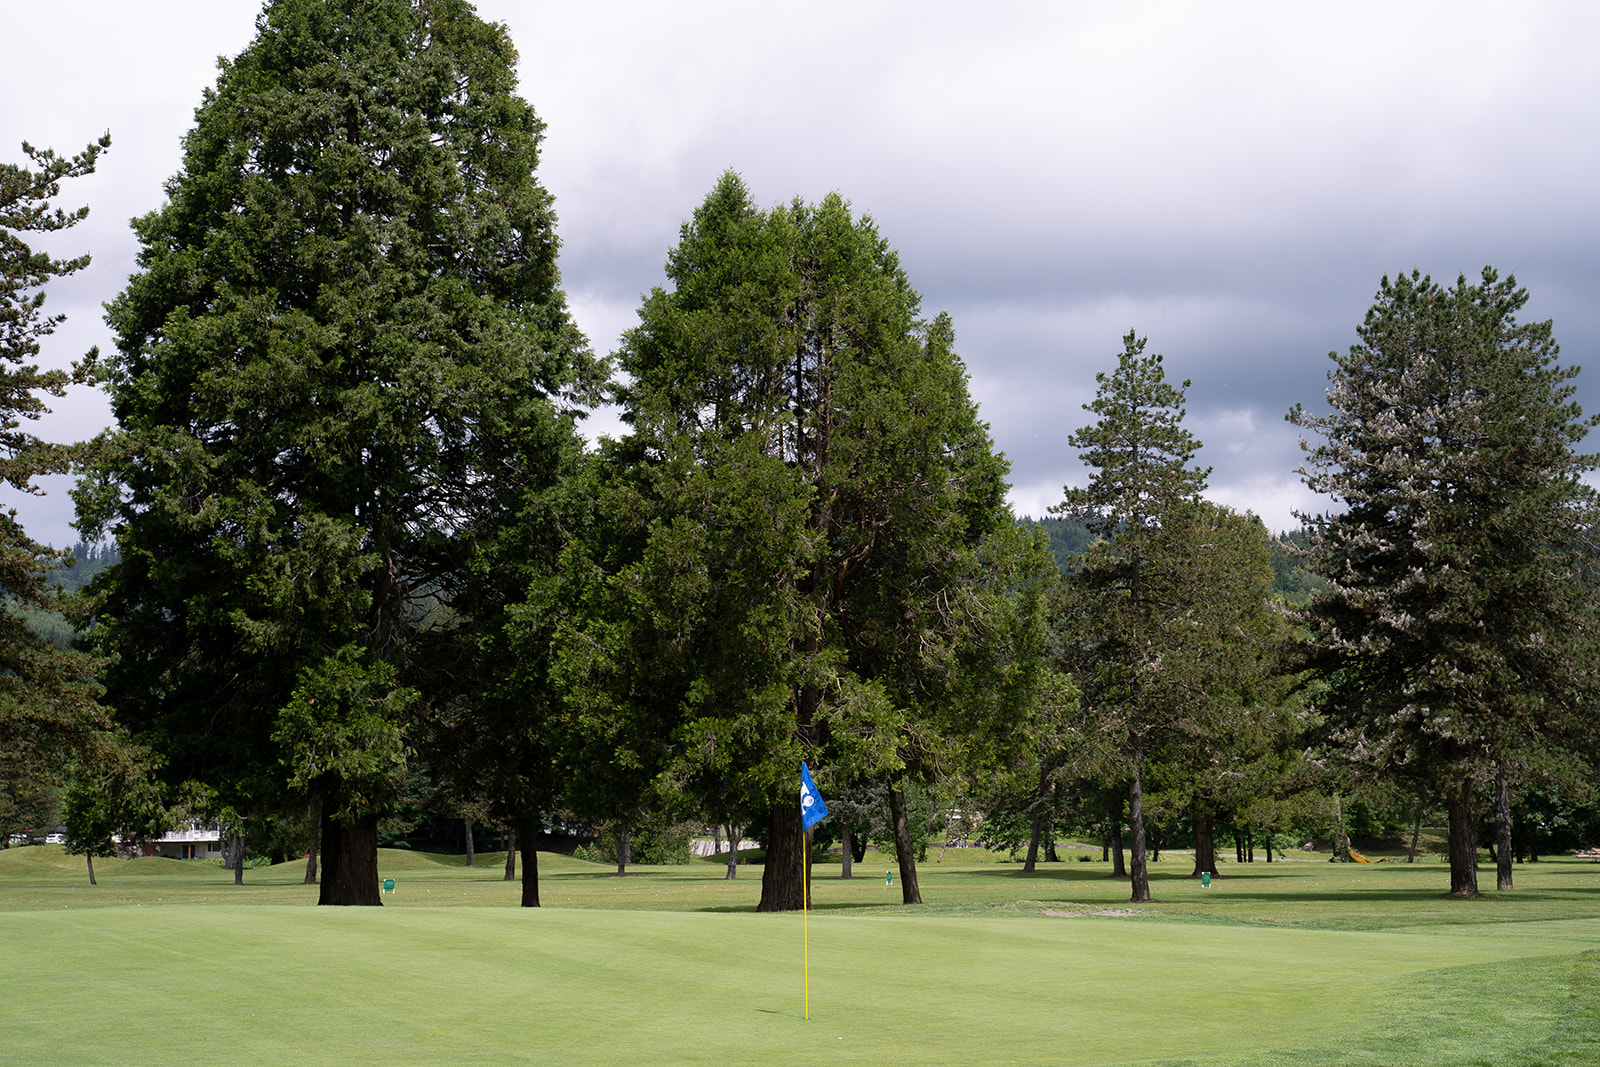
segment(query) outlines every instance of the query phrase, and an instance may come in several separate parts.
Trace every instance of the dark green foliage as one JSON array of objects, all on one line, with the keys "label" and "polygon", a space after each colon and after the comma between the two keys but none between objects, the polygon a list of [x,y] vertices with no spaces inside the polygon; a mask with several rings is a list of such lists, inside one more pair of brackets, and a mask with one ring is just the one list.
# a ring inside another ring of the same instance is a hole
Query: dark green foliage
[{"label": "dark green foliage", "polygon": [[981,644],[977,630],[1000,622],[980,601],[978,545],[1012,521],[1004,505],[1004,469],[969,398],[949,319],[918,320],[918,298],[883,238],[839,197],[760,211],[738,178],[728,173],[685,226],[666,266],[672,289],[651,292],[619,356],[630,381],[618,394],[633,433],[609,455],[622,472],[600,489],[611,530],[607,545],[570,564],[593,607],[560,634],[562,673],[582,715],[581,731],[624,756],[623,775],[658,779],[690,795],[719,821],[759,808],[769,820],[762,909],[784,910],[801,906],[798,766],[808,756],[825,796],[835,778],[918,775],[937,749],[938,715],[972,705],[962,687]]},{"label": "dark green foliage", "polygon": [[1272,578],[1272,592],[1289,605],[1303,606],[1315,592],[1326,590],[1328,580],[1308,566],[1306,556],[1308,549],[1306,534],[1302,529],[1283,533],[1270,542]]},{"label": "dark green foliage", "polygon": [[514,93],[516,56],[504,28],[482,23],[461,0],[274,0],[259,17],[255,42],[223,70],[200,106],[165,207],[136,221],[138,270],[107,312],[119,353],[106,363],[117,430],[105,436],[77,496],[82,529],[114,531],[123,560],[99,584],[101,646],[115,656],[105,679],[120,718],[162,749],[171,779],[207,781],[239,810],[303,805],[285,786],[319,798],[323,811],[324,901],[352,886],[365,904],[379,901],[366,887],[379,816],[393,800],[410,744],[422,740],[419,722],[473,677],[469,644],[446,639],[499,624],[480,579],[516,525],[537,522],[528,501],[554,479],[549,453],[572,453],[572,405],[595,371],[558,291],[551,198],[534,178],[543,123]]},{"label": "dark green foliage", "polygon": [[853,861],[860,861],[870,840],[886,835],[888,809],[886,787],[882,780],[866,779],[847,785],[835,783],[825,797],[829,810],[829,817],[816,825],[812,832],[813,847],[820,853],[842,843],[844,823],[849,820],[851,828],[851,848]]},{"label": "dark green foliage", "polygon": [[990,790],[984,798],[982,839],[989,849],[1008,852],[1012,860],[1019,859],[1031,836],[1036,803],[1039,799],[1035,784],[1024,775],[1010,780],[1004,786]]},{"label": "dark green foliage", "polygon": [[1345,803],[1343,811],[1346,832],[1358,841],[1381,842],[1387,847],[1392,847],[1399,839],[1402,832],[1410,828],[1406,812],[1397,810],[1385,810],[1358,793]]},{"label": "dark green foliage", "polygon": [[1564,789],[1555,784],[1545,789],[1525,791],[1518,795],[1514,811],[1516,828],[1514,842],[1516,862],[1535,861],[1542,856],[1556,855],[1594,847],[1600,839],[1600,812],[1596,806],[1592,786],[1585,788],[1588,783],[1579,783],[1576,788]]},{"label": "dark green foliage", "polygon": [[[88,216],[87,206],[68,212],[50,203],[60,193],[60,181],[93,173],[98,155],[111,145],[108,134],[70,158],[23,143],[21,147],[34,166],[0,163],[0,480],[21,492],[34,492],[33,479],[39,475],[65,472],[72,452],[65,446],[47,444],[22,429],[21,419],[35,420],[47,410],[43,396],[61,396],[69,385],[90,380],[88,365],[76,365],[70,370],[42,370],[33,361],[40,355],[42,339],[50,335],[63,318],[44,315],[45,287],[51,280],[72,274],[89,264],[88,254],[62,261],[31,249],[22,234],[65,230]],[[28,549],[32,542],[14,540],[21,532],[13,526],[6,529],[7,564],[0,581],[15,596],[28,584],[20,579],[11,557],[17,549]]]},{"label": "dark green foliage", "polygon": [[1593,619],[1594,491],[1583,482],[1597,463],[1574,449],[1592,424],[1572,400],[1575,368],[1561,367],[1551,323],[1518,323],[1527,292],[1486,266],[1479,281],[1445,288],[1418,273],[1384,281],[1347,355],[1330,354],[1330,414],[1318,416],[1295,407],[1289,419],[1324,439],[1307,447],[1306,483],[1344,508],[1310,519],[1306,529],[1313,564],[1331,583],[1304,614],[1310,659],[1328,681],[1320,699],[1339,751],[1359,763],[1437,791],[1450,803],[1453,894],[1476,893],[1471,800],[1477,779],[1526,767],[1542,751],[1570,744],[1593,752]]},{"label": "dark green foliage", "polygon": [[1142,778],[1149,758],[1186,702],[1174,705],[1170,676],[1184,663],[1162,639],[1173,633],[1170,623],[1188,607],[1173,595],[1195,562],[1176,533],[1186,527],[1183,517],[1196,509],[1208,472],[1190,465],[1201,443],[1183,427],[1184,393],[1166,381],[1161,355],[1144,356],[1145,341],[1129,331],[1115,372],[1097,374],[1097,398],[1085,407],[1097,420],[1067,438],[1094,471],[1086,488],[1066,487],[1064,503],[1055,509],[1083,521],[1100,540],[1081,567],[1063,620],[1069,665],[1079,679],[1087,705],[1123,753],[1122,769],[1130,783],[1129,823],[1133,834],[1132,900],[1148,900]]},{"label": "dark green foliage", "polygon": [[1099,421],[1070,435],[1067,441],[1095,471],[1087,488],[1066,487],[1064,503],[1054,510],[1082,521],[1092,534],[1108,541],[1122,537],[1125,550],[1133,554],[1171,510],[1198,499],[1210,471],[1189,466],[1201,443],[1182,426],[1187,379],[1178,388],[1166,382],[1162,355],[1144,356],[1145,340],[1132,331],[1123,337],[1124,348],[1114,373],[1097,372],[1098,395],[1086,407]]},{"label": "dark green foliage", "polygon": [[88,586],[98,574],[119,562],[121,557],[114,543],[89,544],[80,541],[68,548],[69,558],[51,571],[47,579],[67,594],[77,592]]},{"label": "dark green foliage", "polygon": [[1056,781],[1040,793],[1040,775],[1036,766],[1030,763],[1018,769],[1018,773],[995,777],[982,797],[982,840],[988,848],[1008,853],[1013,861],[1021,861],[1034,835],[1035,821],[1055,835],[1082,827],[1069,827],[1069,823],[1078,813],[1073,812],[1075,797],[1071,782]]},{"label": "dark green foliage", "polygon": [[[674,821],[663,815],[648,815],[629,828],[629,862],[633,864],[654,865],[686,865],[693,861],[692,844],[699,827],[692,822]],[[579,859],[614,865],[619,863],[617,824],[609,824],[601,827],[592,843],[578,848],[573,854]]]},{"label": "dark green foliage", "polygon": [[[915,781],[907,782],[905,789],[909,836],[908,843],[917,863],[926,861],[930,838],[937,822],[942,822],[931,792]],[[869,839],[881,856],[898,858],[899,847],[892,826],[885,823]]]},{"label": "dark green foliage", "polygon": [[[24,806],[59,783],[66,763],[75,756],[95,760],[104,742],[105,717],[95,700],[94,663],[67,649],[71,637],[64,624],[49,622],[59,604],[48,574],[61,563],[61,554],[31,540],[11,510],[0,515],[0,744],[0,774]],[[86,363],[67,370],[41,370],[37,364],[42,342],[62,320],[44,313],[46,284],[88,265],[88,255],[59,260],[31,248],[24,235],[64,230],[87,216],[87,207],[66,212],[50,202],[59,195],[60,181],[92,173],[99,154],[111,143],[107,135],[72,158],[22,145],[32,165],[0,164],[0,481],[17,491],[36,494],[35,478],[68,470],[74,452],[70,447],[45,443],[22,427],[47,411],[45,397],[61,396],[70,385],[91,380]]]},{"label": "dark green foliage", "polygon": [[[1326,588],[1327,582],[1308,567],[1304,558],[1306,539],[1304,531],[1296,530],[1280,534],[1270,542],[1272,578],[1272,592],[1289,604],[1303,605],[1314,591]],[[1023,526],[1043,530],[1049,538],[1048,551],[1063,574],[1070,574],[1093,544],[1095,535],[1090,532],[1087,518],[1051,517],[1039,518],[1023,517],[1018,522]]]},{"label": "dark green foliage", "polygon": [[1200,500],[1208,471],[1190,465],[1201,444],[1182,427],[1184,392],[1166,382],[1161,357],[1143,355],[1144,341],[1129,332],[1116,371],[1098,375],[1099,391],[1088,409],[1099,419],[1068,438],[1094,470],[1087,488],[1068,488],[1061,511],[1084,520],[1098,538],[1076,567],[1058,615],[1063,667],[1072,671],[1083,694],[1085,724],[1073,754],[1077,775],[1127,783],[1134,901],[1150,897],[1144,853],[1146,826],[1171,838],[1181,817],[1195,817],[1198,843],[1209,848],[1207,826],[1246,798],[1239,787],[1248,768],[1292,739],[1294,717],[1277,682],[1281,622],[1269,606],[1269,537],[1258,519]]},{"label": "dark green foliage", "polygon": [[67,853],[86,856],[90,883],[95,883],[93,858],[115,856],[117,847],[114,836],[133,838],[159,835],[167,825],[167,813],[160,800],[160,788],[149,772],[157,769],[148,752],[124,741],[113,749],[98,754],[94,762],[74,761],[61,802]]},{"label": "dark green foliage", "polygon": [[1096,537],[1089,530],[1087,523],[1084,519],[1053,517],[1038,518],[1024,517],[1018,521],[1022,526],[1041,530],[1048,536],[1048,551],[1062,574],[1070,574],[1076,563],[1087,552]]},{"label": "dark green foliage", "polygon": [[23,835],[29,838],[46,834],[60,822],[60,787],[43,781],[14,769],[4,758],[0,756],[0,848],[10,847],[12,835]]},{"label": "dark green foliage", "polygon": [[[120,558],[113,545],[96,546],[79,543],[69,549],[69,558],[59,563],[48,572],[45,582],[63,594],[74,594],[84,589],[98,573],[115,563]],[[30,631],[53,648],[64,650],[72,648],[84,636],[70,616],[74,613],[70,599],[66,604],[54,603],[49,607],[12,602],[11,612],[20,618]]]}]

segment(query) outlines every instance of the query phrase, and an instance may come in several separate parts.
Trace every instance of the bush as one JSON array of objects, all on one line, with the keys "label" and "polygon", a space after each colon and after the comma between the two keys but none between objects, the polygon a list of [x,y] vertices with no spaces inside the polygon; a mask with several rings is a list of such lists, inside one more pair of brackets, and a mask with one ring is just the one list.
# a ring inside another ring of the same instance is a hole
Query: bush
[{"label": "bush", "polygon": [[[688,865],[692,860],[692,843],[698,827],[690,822],[670,822],[652,817],[644,820],[633,829],[630,840],[631,863],[646,865]],[[590,844],[577,846],[573,854],[578,859],[615,866],[618,858],[617,839],[618,823],[608,823],[601,826],[597,835]]]}]

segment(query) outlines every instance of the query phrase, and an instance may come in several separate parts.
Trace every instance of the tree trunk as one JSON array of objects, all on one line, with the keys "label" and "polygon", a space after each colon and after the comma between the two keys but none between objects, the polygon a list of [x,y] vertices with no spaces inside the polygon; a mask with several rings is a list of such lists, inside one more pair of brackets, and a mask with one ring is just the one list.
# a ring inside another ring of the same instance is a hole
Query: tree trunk
[{"label": "tree trunk", "polygon": [[1420,835],[1420,826],[1423,814],[1425,801],[1420,795],[1414,819],[1413,833],[1407,859],[1407,863],[1414,863]]},{"label": "tree trunk", "polygon": [[1514,858],[1516,863],[1531,862],[1538,862],[1535,846],[1535,828],[1532,821],[1526,817],[1526,807],[1513,809],[1513,822]]},{"label": "tree trunk", "polygon": [[1132,888],[1130,902],[1141,903],[1150,901],[1146,849],[1142,788],[1142,751],[1136,746],[1132,753],[1132,775],[1129,787],[1129,822],[1131,833],[1131,876]]},{"label": "tree trunk", "polygon": [[1510,801],[1508,776],[1502,769],[1496,773],[1496,798],[1497,884],[1497,891],[1514,891],[1513,878],[1513,826]]},{"label": "tree trunk", "polygon": [[1477,839],[1477,827],[1471,808],[1473,784],[1470,776],[1463,775],[1459,788],[1448,792],[1449,854],[1451,873],[1450,897],[1469,898],[1478,896],[1476,843]]},{"label": "tree trunk", "polygon": [[1337,792],[1334,796],[1335,803],[1334,852],[1334,858],[1342,862],[1350,862],[1349,841],[1342,812],[1342,799]]},{"label": "tree trunk", "polygon": [[762,878],[762,893],[757,908],[758,912],[778,912],[802,910],[804,895],[810,888],[802,889],[802,882],[809,874],[804,858],[799,802],[797,796],[791,801],[776,803],[770,808],[768,840]]},{"label": "tree trunk", "polygon": [[521,827],[516,838],[521,847],[523,867],[520,906],[526,908],[540,908],[539,891],[539,880],[537,860],[537,847],[538,839],[537,822]]},{"label": "tree trunk", "polygon": [[321,831],[324,870],[320,886],[318,905],[357,906],[382,906],[376,858],[378,817],[373,813],[348,820],[339,820],[325,813],[338,806],[325,803]]},{"label": "tree trunk", "polygon": [[1211,873],[1214,877],[1218,875],[1215,851],[1213,815],[1197,805],[1193,815],[1195,843],[1194,868],[1191,877],[1198,878],[1204,873]]},{"label": "tree trunk", "polygon": [[890,782],[889,787],[889,801],[904,904],[922,904],[917,877],[916,860],[910,836],[907,806],[903,785],[899,782]]},{"label": "tree trunk", "polygon": [[234,873],[234,886],[243,886],[243,877],[245,854],[245,841],[242,832],[236,832],[230,836],[228,851],[228,860]]},{"label": "tree trunk", "polygon": [[620,877],[625,875],[627,867],[631,861],[631,822],[627,819],[622,819],[618,825],[615,837],[617,857],[617,866],[616,875]]},{"label": "tree trunk", "polygon": [[811,876],[815,856],[814,852],[815,826],[803,832],[802,859],[804,874],[804,895],[803,905],[807,910],[814,906],[814,900],[811,894],[812,885]]},{"label": "tree trunk", "polygon": [[848,816],[842,816],[841,821],[841,849],[842,855],[841,880],[848,880],[853,879],[853,845],[852,834],[853,830],[852,819]]},{"label": "tree trunk", "polygon": [[517,837],[515,828],[507,829],[507,853],[503,881],[514,881],[516,877],[516,859]]},{"label": "tree trunk", "polygon": [[1043,831],[1043,811],[1035,810],[1031,822],[1030,837],[1023,868],[1023,873],[1032,873],[1036,871],[1039,847]]},{"label": "tree trunk", "polygon": [[321,824],[321,805],[319,799],[311,799],[308,810],[308,820],[311,826],[309,845],[307,855],[307,864],[303,884],[308,885],[316,884]]},{"label": "tree trunk", "polygon": [[473,820],[469,817],[463,818],[466,854],[466,867],[471,868],[475,867],[475,844],[473,830]]},{"label": "tree trunk", "polygon": [[729,857],[724,880],[736,880],[737,876],[739,860],[739,849],[742,838],[742,832],[731,823],[727,827],[727,835],[729,846]]},{"label": "tree trunk", "polygon": [[1112,861],[1111,877],[1120,879],[1128,876],[1124,853],[1122,834],[1122,824],[1119,798],[1118,809],[1111,817]]},{"label": "tree trunk", "polygon": [[86,857],[89,882],[92,885],[97,885],[93,863],[93,854],[85,853]]},{"label": "tree trunk", "polygon": [[1045,862],[1060,862],[1055,850],[1054,831],[1054,805],[1055,783],[1051,778],[1052,768],[1048,760],[1041,760],[1040,781],[1031,830],[1029,851],[1025,871],[1035,871],[1041,837],[1045,846]]}]

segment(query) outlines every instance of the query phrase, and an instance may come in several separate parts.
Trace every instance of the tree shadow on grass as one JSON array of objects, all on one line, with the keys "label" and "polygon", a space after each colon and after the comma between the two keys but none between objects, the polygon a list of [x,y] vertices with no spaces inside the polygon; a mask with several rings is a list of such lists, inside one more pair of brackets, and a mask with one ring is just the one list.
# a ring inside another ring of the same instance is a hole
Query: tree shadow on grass
[{"label": "tree shadow on grass", "polygon": [[[906,914],[915,914],[925,911],[936,910],[937,906],[902,904],[899,900],[874,902],[866,901],[853,901],[818,903],[814,901],[809,910],[812,915],[831,913],[845,913],[867,911],[902,912]],[[754,903],[708,905],[687,909],[698,913],[749,914],[757,912]],[[769,913],[784,915],[801,915],[800,910],[789,912]]]}]

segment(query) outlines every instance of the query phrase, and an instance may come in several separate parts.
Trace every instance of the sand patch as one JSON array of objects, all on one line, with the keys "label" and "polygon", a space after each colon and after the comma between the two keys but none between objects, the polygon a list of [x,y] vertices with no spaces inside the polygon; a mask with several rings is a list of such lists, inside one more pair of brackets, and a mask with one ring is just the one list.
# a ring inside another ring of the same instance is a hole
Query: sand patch
[{"label": "sand patch", "polygon": [[1044,909],[1043,914],[1050,917],[1074,918],[1081,917],[1126,917],[1136,915],[1134,911],[1127,909],[1101,909],[1090,911],[1066,911],[1050,909]]}]

